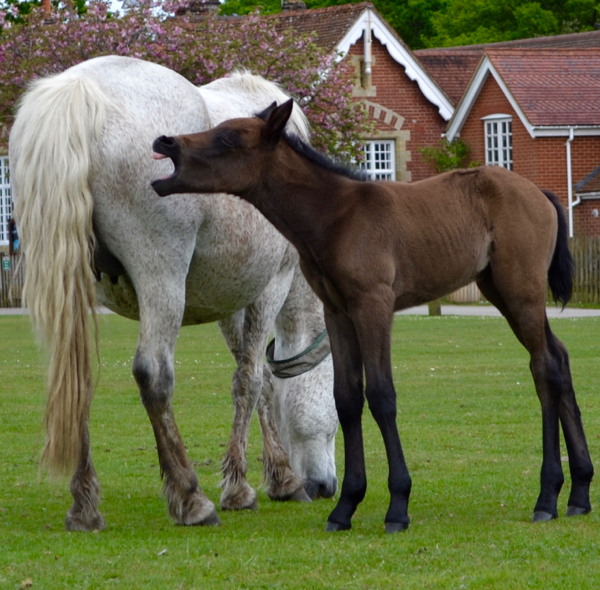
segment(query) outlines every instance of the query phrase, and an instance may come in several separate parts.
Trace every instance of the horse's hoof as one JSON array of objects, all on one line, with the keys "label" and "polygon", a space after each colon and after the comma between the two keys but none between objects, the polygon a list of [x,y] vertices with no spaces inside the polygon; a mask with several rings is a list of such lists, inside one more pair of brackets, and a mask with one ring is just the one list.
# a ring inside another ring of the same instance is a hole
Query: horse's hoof
[{"label": "horse's hoof", "polygon": [[533,523],[540,522],[547,522],[557,518],[557,516],[545,511],[535,511],[533,517],[532,521]]},{"label": "horse's hoof", "polygon": [[385,530],[387,534],[401,532],[405,530],[409,527],[409,522],[385,522]]},{"label": "horse's hoof", "polygon": [[93,516],[84,519],[81,514],[73,514],[69,512],[66,517],[65,522],[65,530],[72,532],[83,532],[100,531],[106,529],[106,524],[103,516],[98,512]]},{"label": "horse's hoof", "polygon": [[184,522],[178,524],[185,526],[219,526],[221,522],[214,507],[212,508],[214,509],[205,516],[195,518],[191,517],[186,518]]},{"label": "horse's hoof", "polygon": [[570,517],[571,516],[580,516],[588,514],[591,512],[591,508],[585,508],[574,506],[568,506],[566,514],[566,516]]},{"label": "horse's hoof", "polygon": [[312,502],[311,498],[307,493],[304,488],[305,487],[300,487],[290,498],[290,499],[298,502]]},{"label": "horse's hoof", "polygon": [[342,524],[330,521],[327,521],[326,528],[326,532],[337,532],[349,530],[351,529],[351,525],[342,525]]},{"label": "horse's hoof", "polygon": [[233,510],[242,510],[247,509],[254,510],[258,510],[258,499],[256,491],[247,484],[241,487],[237,492],[233,493],[230,491],[221,493],[220,503],[221,509],[226,511]]}]

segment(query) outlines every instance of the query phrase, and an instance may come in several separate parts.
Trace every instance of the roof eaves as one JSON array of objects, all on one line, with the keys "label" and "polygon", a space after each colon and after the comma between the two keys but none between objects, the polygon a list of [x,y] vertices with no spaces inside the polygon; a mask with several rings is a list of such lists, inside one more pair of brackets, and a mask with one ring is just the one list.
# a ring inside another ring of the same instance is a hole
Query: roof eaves
[{"label": "roof eaves", "polygon": [[527,118],[521,108],[487,54],[484,54],[478,67],[475,72],[471,81],[453,116],[448,125],[446,133],[446,137],[449,141],[453,141],[457,137],[482,89],[485,82],[490,74],[492,75],[514,110],[532,138],[535,137],[534,132],[534,127]]},{"label": "roof eaves", "polygon": [[342,58],[347,54],[351,46],[363,35],[365,30],[370,26],[372,33],[387,49],[393,59],[405,68],[406,74],[411,80],[416,81],[421,91],[428,100],[437,107],[441,116],[447,121],[453,116],[454,108],[446,95],[411,52],[389,29],[384,22],[374,10],[368,6],[338,43],[336,47]]}]

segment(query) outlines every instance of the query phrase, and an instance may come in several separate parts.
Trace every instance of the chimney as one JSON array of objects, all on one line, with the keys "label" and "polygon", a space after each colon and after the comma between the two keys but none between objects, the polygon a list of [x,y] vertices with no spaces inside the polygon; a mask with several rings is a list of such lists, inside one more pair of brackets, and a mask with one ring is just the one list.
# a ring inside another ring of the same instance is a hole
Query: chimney
[{"label": "chimney", "polygon": [[282,0],[282,4],[281,8],[282,12],[288,11],[292,11],[305,10],[307,9],[305,2],[301,0]]},{"label": "chimney", "polygon": [[182,7],[177,10],[176,14],[181,16],[187,13],[192,17],[202,17],[213,14],[217,14],[219,10],[220,4],[219,0],[190,0],[187,5]]}]

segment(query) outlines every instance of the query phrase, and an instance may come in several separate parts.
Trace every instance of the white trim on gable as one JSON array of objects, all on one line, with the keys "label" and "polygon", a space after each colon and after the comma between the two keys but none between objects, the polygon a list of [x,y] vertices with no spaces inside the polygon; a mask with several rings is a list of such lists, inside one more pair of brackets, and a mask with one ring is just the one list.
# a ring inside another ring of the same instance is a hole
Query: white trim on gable
[{"label": "white trim on gable", "polygon": [[532,138],[561,136],[568,137],[571,129],[575,129],[575,135],[587,136],[594,135],[600,135],[600,127],[592,125],[588,126],[536,126],[531,124],[486,54],[484,55],[467,89],[455,111],[449,123],[445,136],[451,142],[458,136],[489,75],[492,75],[529,134]]},{"label": "white trim on gable", "polygon": [[346,56],[351,46],[357,42],[366,29],[370,26],[373,36],[379,40],[387,49],[392,58],[404,67],[407,75],[411,80],[416,81],[423,95],[438,108],[440,114],[447,122],[452,117],[454,110],[453,106],[440,88],[426,72],[409,50],[400,43],[388,29],[382,20],[371,10],[366,8],[347,33],[336,46],[337,51],[342,54],[340,59]]}]

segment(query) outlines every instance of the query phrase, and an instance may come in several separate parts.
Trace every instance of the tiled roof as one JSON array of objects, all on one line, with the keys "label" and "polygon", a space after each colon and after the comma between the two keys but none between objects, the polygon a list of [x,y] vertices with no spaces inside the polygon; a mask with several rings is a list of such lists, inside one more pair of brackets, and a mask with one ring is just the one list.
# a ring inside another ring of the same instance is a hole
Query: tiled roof
[{"label": "tiled roof", "polygon": [[486,50],[507,49],[583,49],[600,49],[600,30],[588,32],[568,34],[548,37],[542,37],[493,43],[454,47],[416,50],[414,53],[428,71],[451,99],[455,106],[463,95],[480,60]]},{"label": "tiled roof", "polygon": [[535,126],[600,125],[600,48],[592,49],[499,49],[487,47],[485,53],[520,107],[528,121]]},{"label": "tiled roof", "polygon": [[454,106],[456,106],[462,97],[481,58],[481,52],[465,51],[427,50],[427,53],[414,52],[420,62],[433,79],[440,85]]},{"label": "tiled roof", "polygon": [[595,193],[600,192],[600,165],[595,170],[591,172],[588,176],[574,186],[577,193]]},{"label": "tiled roof", "polygon": [[333,50],[366,8],[374,8],[370,2],[357,3],[316,9],[307,9],[292,11],[288,10],[266,17],[277,20],[281,29],[293,28],[300,33],[316,33],[318,44],[329,50]]}]

